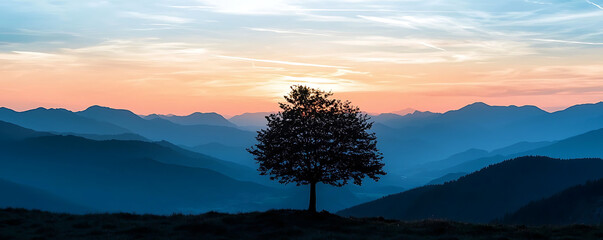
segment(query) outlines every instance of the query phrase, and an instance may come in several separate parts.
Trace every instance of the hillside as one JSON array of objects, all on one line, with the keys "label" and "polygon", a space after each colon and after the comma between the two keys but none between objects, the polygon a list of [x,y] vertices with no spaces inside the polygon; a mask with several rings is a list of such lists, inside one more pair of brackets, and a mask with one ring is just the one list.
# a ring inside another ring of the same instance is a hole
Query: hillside
[{"label": "hillside", "polygon": [[[79,204],[90,206],[101,211],[129,211],[151,213],[170,213],[175,211],[200,212],[218,208],[224,211],[239,211],[259,208],[253,203],[269,197],[273,191],[266,187],[249,182],[238,181],[223,174],[208,169],[161,163],[151,158],[130,158],[126,156],[103,154],[106,147],[93,141],[75,137],[54,136],[30,139],[22,142],[0,146],[3,156],[0,162],[0,175],[7,179],[44,189],[54,194]],[[73,152],[64,148],[81,149]],[[98,152],[88,151],[97,148]]]},{"label": "hillside", "polygon": [[221,159],[223,159],[243,165],[251,167],[256,168],[256,163],[254,159],[253,160],[253,155],[249,153],[246,149],[242,147],[238,147],[228,146],[222,144],[216,143],[205,144],[196,146],[188,149],[214,157]]},{"label": "hillside", "polygon": [[442,185],[433,185],[421,187],[366,203],[338,212],[341,216],[355,216],[359,217],[382,216],[388,218],[407,220],[414,220],[430,218],[447,219],[468,222],[488,222],[504,215],[515,211],[531,201],[538,200],[552,195],[566,188],[594,179],[603,178],[603,159],[584,159],[562,160],[543,157],[521,157],[503,162],[483,169]]},{"label": "hillside", "polygon": [[[444,174],[450,172],[470,172],[478,170],[489,165],[498,163],[504,160],[516,157],[533,155],[567,159],[572,158],[603,158],[603,128],[602,128],[577,135],[548,144],[546,142],[542,143],[536,143],[530,144],[532,147],[542,145],[540,147],[524,151],[509,154],[509,151],[494,151],[488,156],[471,160],[468,160],[455,166],[440,171],[440,174]],[[515,150],[520,149],[527,149],[525,148],[514,148]]]},{"label": "hillside", "polygon": [[[146,212],[155,212],[159,210],[164,212],[175,211],[198,212],[202,209],[209,210],[211,205],[224,211],[257,210],[272,208],[307,208],[309,190],[305,186],[283,185],[257,173],[254,165],[244,166],[187,150],[165,141],[153,142],[110,140],[99,141],[73,136],[62,136],[38,132],[0,121],[0,176],[17,182],[21,182],[52,191],[53,194],[70,199],[77,198],[80,204],[94,206],[101,210],[116,210]],[[394,189],[334,187],[318,185],[318,209],[338,210],[371,200],[383,195],[400,191]],[[121,191],[125,192],[124,199],[121,203],[117,198],[107,200],[100,190],[96,191],[96,186],[106,190],[106,194],[116,194]],[[206,197],[225,196],[226,199],[216,199],[203,203],[203,199],[196,203],[192,200],[207,190]],[[141,204],[135,206],[133,201],[150,195],[159,194],[158,199],[146,200]],[[159,181],[157,193],[148,185]],[[161,208],[160,202],[167,198],[166,203],[175,204]],[[191,207],[183,210],[180,202],[187,202]],[[76,188],[91,195],[74,193]],[[161,185],[166,194],[160,195]],[[106,206],[112,201],[117,206]],[[254,184],[240,181],[251,181],[259,184]],[[104,135],[95,137],[111,137]]]},{"label": "hillside", "polygon": [[[375,116],[374,121],[386,127],[379,127],[375,124],[374,130],[380,140],[379,144],[384,153],[386,164],[393,167],[392,171],[408,176],[406,169],[412,169],[419,165],[432,161],[437,161],[469,149],[481,149],[489,151],[521,142],[532,142],[555,141],[567,138],[593,130],[603,128],[603,102],[599,103],[578,105],[553,113],[549,113],[533,106],[492,106],[482,103],[474,103],[459,109],[439,114],[435,113],[428,114],[417,112],[403,116],[389,114],[384,116]],[[523,150],[519,148],[507,152],[495,153],[504,155]]]},{"label": "hillside", "polygon": [[539,201],[532,202],[521,208],[516,212],[505,217],[498,222],[513,224],[528,224],[532,225],[551,224],[559,225],[564,224],[580,223],[585,224],[599,224],[603,223],[603,179],[599,179],[585,184],[572,187],[550,197]]},{"label": "hillside", "polygon": [[214,142],[230,146],[248,147],[254,142],[254,132],[244,131],[234,127],[203,125],[181,125],[162,118],[156,118],[148,120],[141,117],[128,110],[107,108],[109,107],[93,106],[75,114],[83,117],[113,124],[127,129],[146,138],[157,141],[165,140],[180,145],[195,146]]},{"label": "hillside", "polygon": [[21,140],[32,137],[48,136],[53,134],[48,133],[40,132],[25,128],[16,125],[8,122],[0,121],[0,142],[6,142],[10,141]]},{"label": "hillside", "polygon": [[0,197],[0,208],[5,208],[9,207],[14,208],[36,209],[55,212],[88,213],[93,211],[92,209],[73,203],[67,200],[46,191],[1,179],[0,180],[0,192],[2,193],[2,197]]},{"label": "hillside", "polygon": [[[20,152],[25,156],[39,154],[42,152],[53,153],[42,157],[54,156],[59,157],[90,156],[97,159],[142,159],[147,158],[168,164],[173,164],[191,167],[206,168],[243,180],[260,180],[255,169],[215,158],[202,154],[185,150],[172,144],[165,142],[152,142],[129,140],[103,140],[104,137],[109,139],[119,136],[107,135],[89,135],[83,134],[84,137],[77,137],[68,135],[62,136],[38,132],[12,124],[0,121],[0,139],[23,140],[19,141],[5,142],[0,149],[6,149],[3,154],[8,158],[12,154],[18,154],[13,151],[20,148],[32,150]],[[87,137],[100,139],[98,140],[87,139]],[[78,149],[73,147],[78,145]]]},{"label": "hillside", "polygon": [[603,134],[603,128],[601,129],[593,130],[582,134],[565,139],[544,147],[520,153],[525,155],[534,154],[543,155],[558,158],[581,158],[592,157],[603,158]]},{"label": "hillside", "polygon": [[[516,157],[530,155],[528,154],[521,155],[517,153],[521,153],[551,145],[553,142],[543,141],[545,142],[521,142],[490,151],[479,149],[470,149],[450,156],[444,159],[414,166],[406,170],[409,179],[415,179],[419,184],[413,187],[429,184],[441,183],[458,178],[460,173],[470,173],[476,171],[489,165],[494,164]],[[540,154],[531,154],[535,156]]]},{"label": "hillside", "polygon": [[538,227],[491,225],[478,225],[432,220],[413,222],[403,222],[373,218],[344,218],[324,212],[313,215],[303,211],[284,210],[236,214],[208,213],[200,215],[174,215],[168,216],[116,214],[70,215],[17,209],[0,209],[0,239],[128,239],[395,239],[424,240],[463,239],[471,240],[502,239],[530,240],[537,239],[599,239],[603,234],[603,227],[580,225],[556,227]]},{"label": "hillside", "polygon": [[[215,209],[226,211],[256,210],[266,208],[267,199],[274,199],[276,192],[272,189],[255,183],[239,181],[226,175],[235,176],[241,178],[257,176],[253,169],[207,157],[181,149],[167,143],[155,143],[132,141],[98,141],[72,136],[49,135],[4,142],[0,143],[0,176],[5,179],[41,189],[74,203],[91,207],[100,211],[126,211],[160,213],[170,213],[175,211],[192,212],[200,212]],[[15,125],[3,123],[0,134],[22,132],[31,135],[30,131]]]},{"label": "hillside", "polygon": [[152,141],[148,139],[137,134],[131,133],[117,134],[113,135],[97,134],[85,134],[66,132],[60,132],[58,133],[53,133],[56,135],[68,135],[77,136],[93,140],[103,141],[108,140],[120,140],[129,141],[127,140],[136,141],[141,141],[150,142]]},{"label": "hillside", "polygon": [[[490,164],[497,163],[505,159],[521,156],[515,153],[525,152],[548,145],[555,141],[603,127],[602,103],[577,105],[561,111],[549,113],[532,106],[492,106],[482,103],[474,103],[459,109],[443,113],[415,112],[403,116],[392,114],[373,116],[375,122],[372,129],[377,135],[379,148],[384,155],[385,169],[396,180],[386,184],[408,188],[419,186],[451,172],[469,172],[478,170]],[[249,166],[255,165],[244,149],[254,144],[255,132],[242,129],[258,130],[258,125],[265,125],[265,113],[253,113],[236,116],[227,120],[216,114],[205,114],[197,113],[187,116],[153,115],[143,118],[128,110],[116,109],[98,106],[93,106],[83,111],[73,112],[62,109],[34,109],[29,111],[17,112],[4,108],[0,112],[0,121],[3,115],[20,116],[20,120],[14,122],[38,130],[54,132],[61,134],[69,133],[99,140],[109,139],[134,140],[167,141],[194,151]],[[479,158],[489,158],[485,161],[479,160],[464,166],[459,165]],[[587,154],[568,157],[592,157]],[[236,123],[237,127],[228,124],[229,121]],[[399,182],[400,176],[405,179]]]}]

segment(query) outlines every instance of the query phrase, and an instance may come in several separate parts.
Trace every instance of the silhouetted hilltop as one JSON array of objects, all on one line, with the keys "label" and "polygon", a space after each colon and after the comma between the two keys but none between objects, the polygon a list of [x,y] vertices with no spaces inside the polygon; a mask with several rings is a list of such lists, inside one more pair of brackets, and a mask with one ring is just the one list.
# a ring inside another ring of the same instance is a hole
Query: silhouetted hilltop
[{"label": "silhouetted hilltop", "polygon": [[583,224],[599,224],[603,223],[603,179],[599,179],[585,184],[572,187],[550,197],[542,200],[532,202],[521,208],[516,212],[505,217],[498,222],[513,224],[528,224],[532,225],[555,224],[555,225],[580,223]]},{"label": "silhouetted hilltop", "polygon": [[462,177],[456,181],[446,183],[442,185],[433,185],[421,187],[353,207],[339,212],[340,215],[362,217],[377,216],[405,220],[414,220],[432,218],[471,222],[488,222],[496,218],[515,211],[529,202],[550,196],[568,187],[603,177],[603,159],[584,159],[562,160],[545,157],[520,157],[487,167],[481,170]]},{"label": "silhouetted hilltop", "polygon": [[421,112],[417,111],[411,114],[396,117],[390,115],[381,122],[379,117],[374,120],[395,128],[404,128],[416,126],[416,127],[432,125],[441,125],[445,123],[464,124],[495,125],[505,124],[519,120],[531,118],[547,114],[548,113],[534,106],[491,106],[481,102],[478,102],[468,105],[457,110],[453,110],[443,113]]},{"label": "silhouetted hilltop", "polygon": [[17,112],[6,108],[0,108],[0,121],[4,121],[28,128],[38,131],[57,132],[74,132],[86,134],[118,134],[129,133],[130,131],[124,128],[105,122],[103,122],[80,116],[70,111],[63,109],[51,109],[39,108],[21,112]]},{"label": "silhouetted hilltop", "polygon": [[185,125],[208,125],[217,126],[236,127],[236,125],[232,123],[219,114],[215,113],[205,113],[195,112],[195,113],[185,116],[167,115],[153,114],[143,117],[149,120],[159,118],[165,119],[178,124]]},{"label": "silhouetted hilltop", "polygon": [[180,125],[164,119],[158,118],[147,120],[127,110],[123,110],[97,106],[93,106],[85,110],[77,113],[78,115],[97,120],[114,124],[130,130],[135,133],[155,141],[166,140],[176,144],[180,144],[190,146],[195,146],[215,142],[231,146],[250,146],[254,139],[254,133],[230,127],[202,125]]},{"label": "silhouetted hilltop", "polygon": [[121,214],[101,214],[79,215],[58,214],[36,211],[28,211],[20,209],[0,209],[0,239],[181,239],[386,239],[465,239],[469,240],[486,239],[506,239],[523,240],[546,239],[599,239],[603,234],[603,227],[582,225],[555,227],[538,227],[491,225],[479,225],[433,220],[413,222],[404,222],[374,218],[344,218],[324,212],[312,215],[304,211],[280,210],[235,214],[227,214],[212,212],[200,215],[184,215],[178,214],[168,216]]}]

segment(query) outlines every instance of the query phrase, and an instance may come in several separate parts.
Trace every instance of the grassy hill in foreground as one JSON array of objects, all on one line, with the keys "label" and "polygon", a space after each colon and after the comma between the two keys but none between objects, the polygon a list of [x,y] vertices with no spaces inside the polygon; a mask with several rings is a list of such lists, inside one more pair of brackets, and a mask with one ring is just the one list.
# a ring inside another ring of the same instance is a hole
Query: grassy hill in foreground
[{"label": "grassy hill in foreground", "polygon": [[431,220],[412,222],[404,222],[372,218],[344,218],[324,212],[313,215],[304,211],[282,210],[237,214],[208,213],[201,215],[178,215],[166,216],[119,214],[70,215],[18,209],[0,209],[0,239],[171,239],[411,239],[563,239],[601,239],[603,235],[603,226],[576,225],[557,227],[535,227],[500,225],[480,225]]}]

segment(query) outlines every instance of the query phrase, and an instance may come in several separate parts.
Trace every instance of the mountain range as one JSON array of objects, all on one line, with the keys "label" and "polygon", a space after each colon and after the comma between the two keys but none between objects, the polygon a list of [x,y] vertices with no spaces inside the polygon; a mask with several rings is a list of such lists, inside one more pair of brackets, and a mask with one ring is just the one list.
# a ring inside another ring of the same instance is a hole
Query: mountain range
[{"label": "mountain range", "polygon": [[54,132],[71,132],[85,134],[93,134],[112,135],[117,134],[130,133],[130,131],[126,129],[110,123],[99,121],[81,116],[74,112],[63,109],[54,109],[38,108],[26,111],[19,112],[6,108],[0,108],[0,121],[13,123],[23,127],[39,131]]},{"label": "mountain range", "polygon": [[[307,204],[307,187],[283,186],[260,175],[252,168],[187,150],[165,141],[153,142],[130,140],[94,140],[72,135],[58,135],[26,129],[16,125],[0,121],[0,176],[13,183],[38,189],[55,198],[60,198],[81,207],[68,212],[79,213],[82,207],[91,211],[120,211],[145,213],[200,212],[215,210],[230,212],[261,210],[272,208],[305,208]],[[358,197],[348,189],[319,185],[318,194],[320,200],[319,209],[339,209],[373,199],[365,197]],[[4,206],[25,207],[31,206],[8,201]],[[55,210],[41,204],[37,209]],[[60,208],[64,212],[70,209]]]},{"label": "mountain range", "polygon": [[[4,141],[1,145],[0,174],[5,180],[41,189],[80,205],[101,211],[123,211],[163,213],[192,211],[199,212],[220,209],[224,211],[236,211],[257,209],[257,206],[249,208],[254,199],[265,199],[273,194],[274,190],[256,183],[240,181],[245,178],[259,178],[253,169],[183,150],[174,149],[166,143],[156,143],[114,140],[102,141],[91,140],[80,137],[54,135],[34,132],[9,123],[0,122],[0,137],[6,132],[10,133],[21,132],[26,134],[11,141]],[[236,180],[219,172],[228,173],[241,180]]]},{"label": "mountain range", "polygon": [[603,158],[603,133],[603,129],[597,129],[575,136],[554,142],[524,143],[524,148],[512,148],[515,150],[525,150],[519,152],[498,150],[490,153],[485,156],[472,159],[468,159],[457,165],[441,170],[439,174],[447,172],[470,172],[478,170],[489,165],[497,163],[507,159],[522,156],[536,155],[567,159],[572,158]]},{"label": "mountain range", "polygon": [[482,103],[475,103],[462,108],[444,113],[435,113],[417,112],[402,116],[398,116],[390,114],[374,116],[373,119],[376,123],[374,129],[380,141],[379,145],[383,152],[391,171],[404,172],[406,168],[411,168],[432,161],[440,160],[452,155],[472,148],[490,151],[512,145],[521,142],[539,142],[560,140],[593,130],[603,128],[603,102],[593,104],[584,104],[571,107],[564,110],[551,113],[542,110],[534,106],[492,106]]},{"label": "mountain range", "polygon": [[[282,185],[257,174],[255,160],[245,149],[255,142],[255,130],[262,129],[267,113],[247,113],[227,119],[215,113],[196,113],[186,116],[152,114],[147,116],[140,116],[128,110],[94,106],[83,111],[74,112],[63,109],[51,109],[39,108],[21,112],[0,107],[0,124],[1,178],[9,182],[39,190],[83,208],[98,211],[114,211],[125,210],[160,213],[172,211],[196,212],[210,209],[228,211],[259,210],[270,208],[305,208],[308,188]],[[533,106],[492,106],[482,103],[475,103],[457,110],[441,113],[415,111],[406,115],[384,114],[371,116],[375,122],[372,129],[377,135],[379,148],[384,154],[387,174],[378,182],[367,181],[363,186],[347,186],[343,188],[319,186],[319,209],[339,210],[392,194],[408,194],[457,182],[488,166],[521,156],[538,155],[560,158],[582,158],[603,157],[603,103],[577,105],[561,111],[550,113]],[[486,221],[503,215],[485,217],[459,215],[463,221]],[[193,186],[193,181],[215,182],[224,189],[217,190],[208,185]],[[143,201],[142,196],[158,200],[134,207],[136,201]],[[93,191],[94,187],[106,191],[105,198]],[[159,192],[151,193],[150,183],[158,185]],[[111,189],[117,182],[124,182],[123,186]],[[170,204],[169,208],[161,208],[159,202]],[[121,195],[125,196],[120,200],[107,198]],[[75,194],[75,189],[92,197]],[[177,184],[177,188],[170,189],[168,184]],[[202,196],[205,191],[219,192]],[[222,197],[229,200],[222,203],[217,200]],[[66,179],[74,179],[76,183],[70,183]],[[162,168],[169,169],[163,176]]]},{"label": "mountain range", "polygon": [[205,113],[195,112],[195,113],[185,116],[167,115],[153,114],[145,116],[142,118],[149,120],[155,119],[159,118],[171,121],[171,122],[183,125],[208,125],[217,126],[236,127],[236,125],[229,121],[225,118],[217,113]]}]

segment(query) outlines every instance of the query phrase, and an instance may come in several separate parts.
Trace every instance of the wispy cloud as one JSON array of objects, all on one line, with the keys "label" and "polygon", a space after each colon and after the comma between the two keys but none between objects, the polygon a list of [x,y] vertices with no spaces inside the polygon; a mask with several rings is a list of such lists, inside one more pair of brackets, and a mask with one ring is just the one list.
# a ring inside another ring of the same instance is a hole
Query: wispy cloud
[{"label": "wispy cloud", "polygon": [[600,5],[591,1],[587,0],[586,1],[586,2],[598,8],[603,10],[603,7]]},{"label": "wispy cloud", "polygon": [[270,92],[274,96],[280,96],[285,95],[289,88],[293,84],[302,84],[311,87],[323,89],[327,91],[332,91],[340,93],[342,92],[359,91],[375,91],[383,88],[384,87],[373,83],[367,83],[365,82],[331,76],[307,76],[277,75],[269,80],[250,89],[252,93]]},{"label": "wispy cloud", "polygon": [[228,59],[247,61],[256,62],[272,63],[276,64],[280,64],[296,66],[321,67],[319,68],[350,68],[348,67],[343,66],[325,65],[319,64],[305,63],[297,62],[285,61],[275,60],[259,59],[242,57],[230,56],[218,55],[217,57]]},{"label": "wispy cloud", "polygon": [[[354,39],[335,41],[332,43],[347,45],[369,47],[375,51],[370,52],[343,54],[337,56],[351,61],[360,62],[377,62],[395,64],[422,64],[452,62],[481,61],[498,58],[514,56],[524,56],[534,54],[535,51],[530,44],[522,41],[496,40],[470,40],[432,39],[396,38],[380,36],[369,36],[365,37],[358,37]],[[392,51],[390,47],[402,47]]]},{"label": "wispy cloud", "polygon": [[417,28],[407,21],[400,20],[389,18],[371,16],[367,16],[359,15],[356,17],[370,21],[387,24],[389,25],[396,26],[413,29],[417,29]]},{"label": "wispy cloud", "polygon": [[329,34],[318,33],[307,31],[295,31],[279,29],[267,28],[255,28],[249,27],[245,29],[247,29],[255,31],[265,32],[269,32],[283,34],[294,34],[301,35],[320,36],[332,36]]},{"label": "wispy cloud", "polygon": [[524,0],[524,2],[529,3],[543,5],[550,5],[553,3],[540,1],[528,0]]},{"label": "wispy cloud", "polygon": [[290,14],[293,12],[299,11],[299,7],[286,0],[256,0],[252,1],[246,0],[197,0],[204,5],[192,6],[178,6],[181,7],[185,7],[190,9],[205,10],[210,10],[215,12],[239,15],[281,15]]},{"label": "wispy cloud", "polygon": [[557,43],[572,44],[591,45],[603,45],[603,43],[596,42],[592,42],[574,41],[563,40],[551,39],[531,39],[534,41],[548,42]]},{"label": "wispy cloud", "polygon": [[422,84],[424,83],[415,84],[419,86],[423,85],[440,89],[435,90],[441,94],[449,94],[452,92],[482,96],[497,96],[501,97],[516,96],[577,95],[588,95],[599,96],[603,91],[603,81],[600,80],[603,73],[603,66],[599,65],[579,65],[577,66],[544,66],[526,70],[509,69],[502,71],[497,71],[486,73],[478,73],[482,81],[452,82],[437,82]]},{"label": "wispy cloud", "polygon": [[421,44],[430,48],[431,48],[442,51],[447,51],[444,49],[431,44],[424,42],[418,42]]},{"label": "wispy cloud", "polygon": [[355,71],[343,69],[336,69],[338,70],[334,73],[330,74],[332,76],[337,76],[335,77],[341,76],[354,74],[365,75],[370,74],[370,72],[365,72]]},{"label": "wispy cloud", "polygon": [[[589,11],[585,12],[577,12],[565,13],[547,14],[543,14],[532,17],[528,19],[522,20],[518,20],[499,23],[502,25],[515,25],[520,24],[524,26],[529,26],[551,24],[569,24],[574,21],[578,21],[590,18],[597,18],[603,16],[603,12],[597,11]],[[580,22],[580,24],[584,24],[584,22]]]},{"label": "wispy cloud", "polygon": [[148,20],[152,20],[156,21],[172,23],[177,23],[179,24],[192,22],[193,20],[188,18],[176,17],[172,16],[162,15],[149,14],[137,12],[124,12],[124,15],[130,17]]},{"label": "wispy cloud", "polygon": [[[99,92],[127,89],[127,84],[136,84],[134,89],[154,98],[160,95],[175,99],[191,93],[216,96],[237,95],[254,106],[245,96],[253,95],[256,99],[279,96],[271,93],[287,90],[290,83],[306,83],[339,91],[361,91],[365,89],[400,92],[442,90],[442,94],[459,95],[501,96],[578,93],[589,91],[583,88],[601,89],[603,85],[599,56],[603,55],[600,24],[603,17],[602,0],[555,1],[549,0],[513,0],[504,4],[494,1],[470,0],[465,1],[385,0],[199,0],[121,1],[115,0],[87,2],[72,0],[6,0],[1,3],[0,16],[7,16],[11,24],[4,26],[0,34],[0,89],[10,82],[17,92],[28,92],[34,85],[52,88],[51,84],[77,86],[83,91],[63,91],[63,96],[80,93],[90,94],[89,88]],[[543,63],[560,62],[566,64],[595,65],[587,68],[542,68]],[[66,83],[56,84],[55,79],[60,79]]]},{"label": "wispy cloud", "polygon": [[424,49],[425,47],[442,51],[446,51],[444,48],[436,46],[440,44],[449,45],[453,45],[455,44],[450,44],[450,40],[430,39],[403,38],[396,38],[384,36],[365,36],[363,37],[357,37],[353,39],[349,39],[336,41],[333,41],[333,43],[346,45],[371,47],[381,47],[385,46],[392,47],[405,47],[413,49],[419,48]]}]

